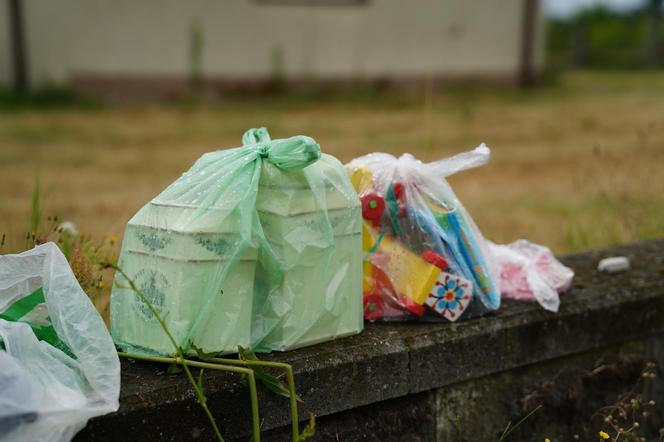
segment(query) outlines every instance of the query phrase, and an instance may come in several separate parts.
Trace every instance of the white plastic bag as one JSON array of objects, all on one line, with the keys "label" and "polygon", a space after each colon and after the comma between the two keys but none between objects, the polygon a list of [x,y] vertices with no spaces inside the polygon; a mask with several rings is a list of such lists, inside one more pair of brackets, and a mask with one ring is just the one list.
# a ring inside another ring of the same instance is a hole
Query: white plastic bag
[{"label": "white plastic bag", "polygon": [[79,285],[64,256],[54,243],[46,243],[21,254],[0,256],[0,441],[69,441],[93,417],[117,410],[120,385],[120,368],[118,356],[111,338],[101,318]]},{"label": "white plastic bag", "polygon": [[573,271],[559,262],[547,247],[522,239],[506,245],[500,245],[487,241],[491,253],[500,271],[500,290],[503,297],[519,300],[535,300],[546,310],[557,312],[559,307],[559,293],[568,289],[571,284],[574,275]]},{"label": "white plastic bag", "polygon": [[367,320],[399,321],[404,320],[444,320],[454,321],[497,310],[501,304],[497,283],[497,272],[492,267],[493,261],[488,259],[486,244],[479,230],[445,178],[455,173],[484,165],[489,161],[490,149],[482,144],[471,151],[430,163],[424,163],[407,153],[398,158],[385,153],[372,153],[352,160],[346,167],[362,202],[364,263],[363,268],[364,316]]}]

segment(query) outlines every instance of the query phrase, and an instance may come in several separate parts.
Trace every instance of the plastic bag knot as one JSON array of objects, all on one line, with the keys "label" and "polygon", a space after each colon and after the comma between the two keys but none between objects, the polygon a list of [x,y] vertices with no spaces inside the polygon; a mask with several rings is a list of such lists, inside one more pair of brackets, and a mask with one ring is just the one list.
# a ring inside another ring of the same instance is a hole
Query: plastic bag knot
[{"label": "plastic bag knot", "polygon": [[269,146],[267,145],[259,145],[257,150],[260,158],[268,158],[269,156]]},{"label": "plastic bag knot", "polygon": [[301,135],[296,136],[285,139],[271,140],[268,131],[264,128],[252,128],[245,133],[243,137],[243,142],[245,146],[254,150],[259,158],[265,159],[274,165],[284,170],[294,170],[301,169],[313,163],[319,159],[321,155],[320,146],[312,138]]}]

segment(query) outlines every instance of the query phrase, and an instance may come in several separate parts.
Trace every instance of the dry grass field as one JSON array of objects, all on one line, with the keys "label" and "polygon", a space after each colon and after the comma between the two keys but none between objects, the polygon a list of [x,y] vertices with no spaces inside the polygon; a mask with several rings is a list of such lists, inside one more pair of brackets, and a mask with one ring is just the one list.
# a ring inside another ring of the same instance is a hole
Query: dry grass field
[{"label": "dry grass field", "polygon": [[0,232],[8,235],[3,251],[21,249],[30,216],[31,196],[37,175],[41,183],[43,216],[52,215],[74,222],[82,232],[99,238],[111,234],[121,237],[125,223],[135,211],[191,165],[203,152],[238,145],[245,128],[267,125],[274,138],[306,133],[317,140],[325,152],[338,156],[343,162],[370,151],[410,152],[426,162],[472,148],[484,141],[493,149],[489,165],[451,177],[450,182],[486,236],[501,243],[524,237],[550,246],[559,253],[611,244],[664,236],[664,72],[619,73],[576,72],[564,75],[558,84],[529,91],[468,86],[442,89],[428,94],[421,92],[372,94],[368,92],[264,97],[235,97],[218,104],[189,105],[181,104],[49,109],[24,109],[0,112]]}]

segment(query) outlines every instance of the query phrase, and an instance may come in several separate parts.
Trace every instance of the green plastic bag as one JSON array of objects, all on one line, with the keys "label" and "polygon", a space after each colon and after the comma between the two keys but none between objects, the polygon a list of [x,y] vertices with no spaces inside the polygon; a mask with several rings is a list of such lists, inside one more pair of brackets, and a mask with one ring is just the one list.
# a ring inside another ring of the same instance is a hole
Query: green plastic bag
[{"label": "green plastic bag", "polygon": [[[129,221],[124,237],[119,265],[161,314],[178,343],[192,354],[192,344],[206,352],[235,352],[238,345],[259,351],[286,350],[358,333],[362,330],[361,247],[361,215],[360,202],[340,162],[332,156],[321,154],[319,145],[309,137],[297,136],[281,140],[271,140],[266,129],[247,130],[243,138],[244,147],[212,152],[204,155],[184,174],[145,206]],[[174,349],[149,309],[118,273],[111,300],[111,327],[114,340],[124,350],[148,354],[174,354]]]}]

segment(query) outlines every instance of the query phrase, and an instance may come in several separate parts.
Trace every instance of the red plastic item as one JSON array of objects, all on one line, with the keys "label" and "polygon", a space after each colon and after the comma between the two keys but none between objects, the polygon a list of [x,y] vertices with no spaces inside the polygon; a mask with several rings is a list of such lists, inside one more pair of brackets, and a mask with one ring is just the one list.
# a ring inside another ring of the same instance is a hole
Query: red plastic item
[{"label": "red plastic item", "polygon": [[450,267],[446,259],[432,250],[428,249],[423,252],[421,256],[424,260],[436,266],[442,270],[446,270]]},{"label": "red plastic item", "polygon": [[402,182],[395,182],[393,185],[393,190],[395,198],[398,202],[399,212],[400,212],[400,216],[405,217],[407,213],[405,201],[405,188]]},{"label": "red plastic item", "polygon": [[401,296],[399,301],[407,310],[416,315],[420,317],[424,315],[425,311],[425,307],[414,302],[409,298],[405,296]]},{"label": "red plastic item", "polygon": [[394,292],[394,289],[392,283],[389,278],[389,276],[378,267],[374,265],[372,267],[372,274],[374,282],[374,287],[382,293],[386,291],[389,292]]},{"label": "red plastic item", "polygon": [[383,317],[385,308],[384,303],[383,296],[379,293],[375,293],[366,294],[363,299],[364,305],[364,318],[368,320],[373,321],[379,319]]},{"label": "red plastic item", "polygon": [[402,183],[401,182],[397,182],[393,184],[393,187],[395,198],[399,201],[403,202],[404,194],[404,187]]},{"label": "red plastic item", "polygon": [[362,208],[362,215],[364,219],[370,220],[376,223],[380,222],[382,216],[385,210],[385,202],[383,198],[376,193],[372,192],[362,196],[361,198]]}]

